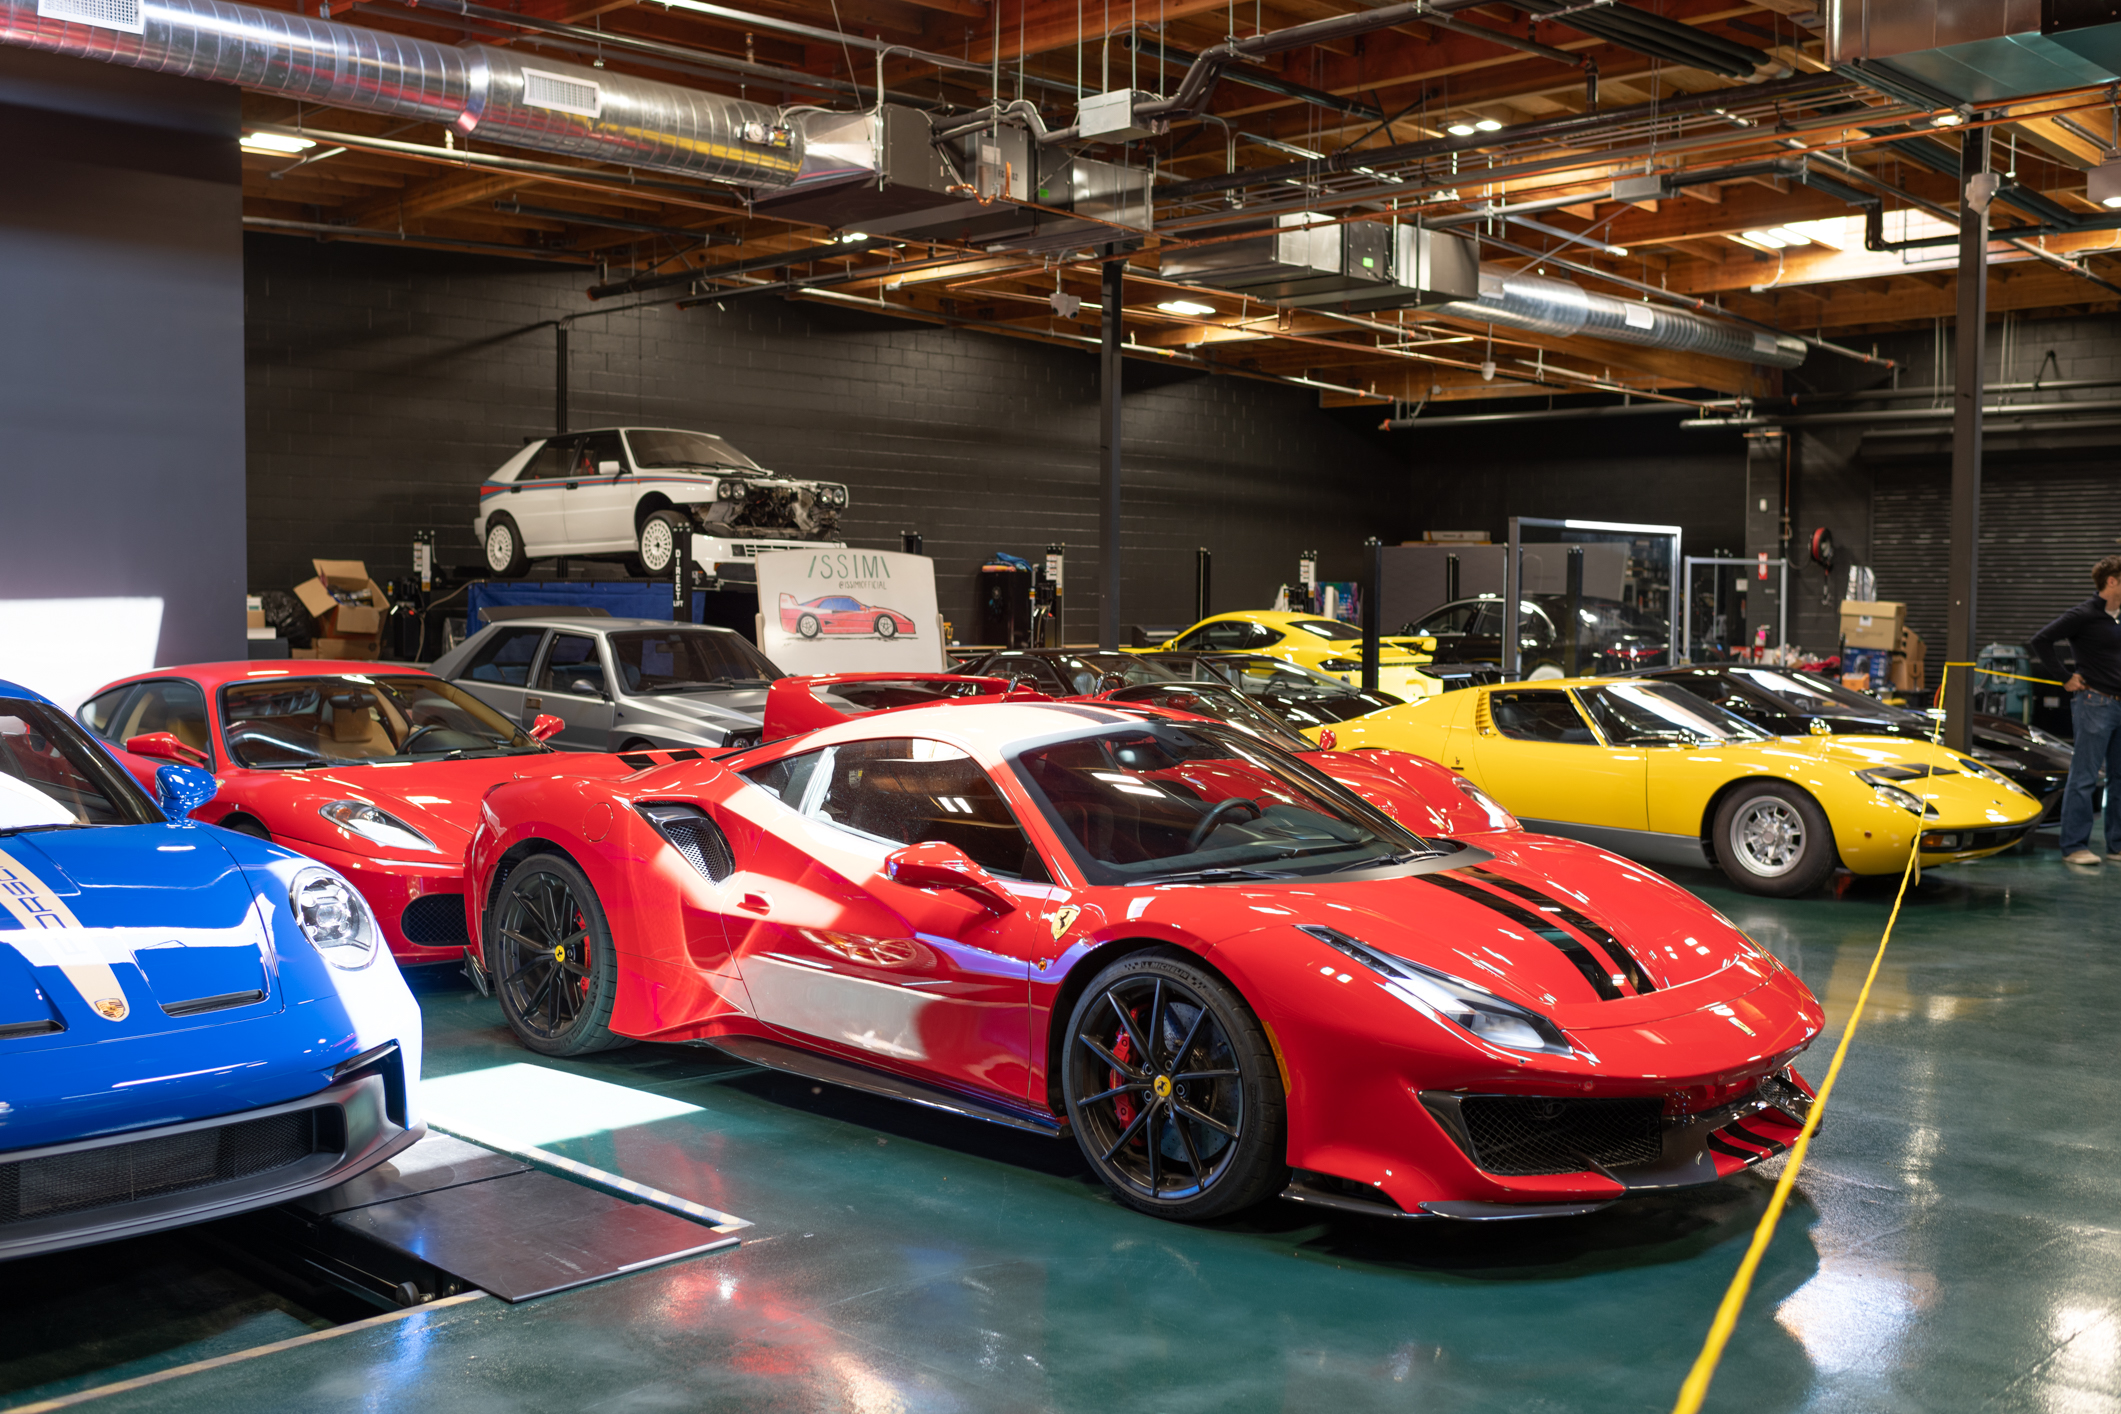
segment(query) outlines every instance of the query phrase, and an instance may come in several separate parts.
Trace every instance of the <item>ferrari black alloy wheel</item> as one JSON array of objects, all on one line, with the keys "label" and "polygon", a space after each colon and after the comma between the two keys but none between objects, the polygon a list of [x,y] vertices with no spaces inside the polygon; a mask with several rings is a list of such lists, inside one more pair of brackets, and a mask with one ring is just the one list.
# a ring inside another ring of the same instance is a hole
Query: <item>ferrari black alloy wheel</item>
[{"label": "ferrari black alloy wheel", "polygon": [[485,937],[486,953],[504,1015],[519,1039],[530,1049],[549,1056],[572,1056],[633,1044],[608,1029],[617,989],[616,956],[606,921],[591,884],[572,862],[555,854],[540,854],[523,861],[509,873],[495,902]]},{"label": "ferrari black alloy wheel", "polygon": [[1122,1202],[1146,1213],[1179,1220],[1205,1220],[1253,1206],[1286,1185],[1286,1106],[1273,1053],[1258,1021],[1234,990],[1181,955],[1158,952],[1130,955],[1099,973],[1082,996],[1068,1025],[1063,1075],[1067,1112],[1089,1164]]}]

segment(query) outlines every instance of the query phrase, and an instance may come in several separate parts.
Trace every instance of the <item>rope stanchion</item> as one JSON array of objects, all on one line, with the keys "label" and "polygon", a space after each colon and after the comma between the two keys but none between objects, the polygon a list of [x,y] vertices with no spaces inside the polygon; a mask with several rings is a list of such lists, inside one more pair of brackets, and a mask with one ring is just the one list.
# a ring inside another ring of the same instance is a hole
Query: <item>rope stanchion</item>
[{"label": "rope stanchion", "polygon": [[[1809,1144],[1822,1117],[1860,1023],[1911,881],[1917,874],[1922,830],[1917,820],[1908,857],[1892,909],[1854,1007],[1799,1134],[1790,1147],[1787,1161],[1740,1265],[1715,1314],[1702,1349],[1680,1389],[1673,1414],[1698,1414],[1735,1326],[1755,1276],[1807,1157]],[[1977,668],[1972,663],[1945,663],[1938,683],[1941,697],[1952,667]]]}]

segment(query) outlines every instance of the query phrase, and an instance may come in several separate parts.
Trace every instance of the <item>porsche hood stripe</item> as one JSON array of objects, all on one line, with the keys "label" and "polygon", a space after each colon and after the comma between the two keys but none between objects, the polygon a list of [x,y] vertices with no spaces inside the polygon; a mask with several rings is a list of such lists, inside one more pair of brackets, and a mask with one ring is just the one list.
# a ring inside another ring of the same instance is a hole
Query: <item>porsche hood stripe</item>
[{"label": "porsche hood stripe", "polygon": [[1573,964],[1602,1000],[1616,1000],[1624,995],[1615,981],[1615,977],[1584,942],[1553,923],[1498,895],[1465,880],[1442,874],[1421,876],[1420,882],[1438,887],[1497,912],[1557,948]]},{"label": "porsche hood stripe", "polygon": [[40,944],[54,956],[61,971],[94,1013],[108,1021],[122,1021],[129,1014],[129,1005],[115,972],[101,956],[66,903],[16,857],[0,848],[0,902],[23,929],[38,932]]}]

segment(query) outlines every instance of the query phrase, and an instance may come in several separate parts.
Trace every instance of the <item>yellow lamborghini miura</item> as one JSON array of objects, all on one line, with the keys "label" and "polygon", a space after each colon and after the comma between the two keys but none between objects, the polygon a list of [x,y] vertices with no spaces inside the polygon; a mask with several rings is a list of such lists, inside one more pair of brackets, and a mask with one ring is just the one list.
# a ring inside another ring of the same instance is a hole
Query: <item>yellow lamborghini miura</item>
[{"label": "yellow lamborghini miura", "polygon": [[[1354,625],[1313,614],[1273,611],[1240,611],[1209,616],[1160,646],[1163,650],[1213,652],[1239,651],[1263,654],[1321,672],[1350,684],[1361,684],[1362,630]],[[1433,637],[1384,636],[1380,639],[1379,690],[1411,700],[1442,692],[1442,682],[1419,671],[1419,665],[1431,661],[1437,643]]]},{"label": "yellow lamborghini miura", "polygon": [[1977,858],[2005,849],[2036,826],[2042,803],[1989,767],[1943,747],[1903,738],[1824,735],[1775,737],[1676,685],[1610,677],[1469,688],[1333,724],[1338,749],[1389,748],[1432,758],[1472,779],[1533,830],[1580,839],[1649,863],[1720,867],[1738,886],[1757,893],[1792,897],[1818,888],[1838,863],[1857,875],[1898,872],[1918,839],[1922,867]]}]

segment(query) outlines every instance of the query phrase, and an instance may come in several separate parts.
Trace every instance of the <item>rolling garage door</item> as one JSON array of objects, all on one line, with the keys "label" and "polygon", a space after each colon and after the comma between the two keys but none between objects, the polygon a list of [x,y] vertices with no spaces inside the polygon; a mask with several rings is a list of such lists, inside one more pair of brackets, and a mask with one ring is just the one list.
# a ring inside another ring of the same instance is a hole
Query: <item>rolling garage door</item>
[{"label": "rolling garage door", "polygon": [[[2023,643],[2045,623],[2092,592],[2088,569],[2102,556],[2121,553],[2121,474],[2105,464],[2073,459],[2054,463],[1992,463],[1985,469],[1979,542],[1978,647],[1993,642]],[[1949,463],[1941,461],[1909,468],[1879,467],[1872,497],[1872,557],[1880,599],[1906,602],[1908,623],[1930,643],[1930,662],[1941,662],[1946,627],[1949,542]]]}]

